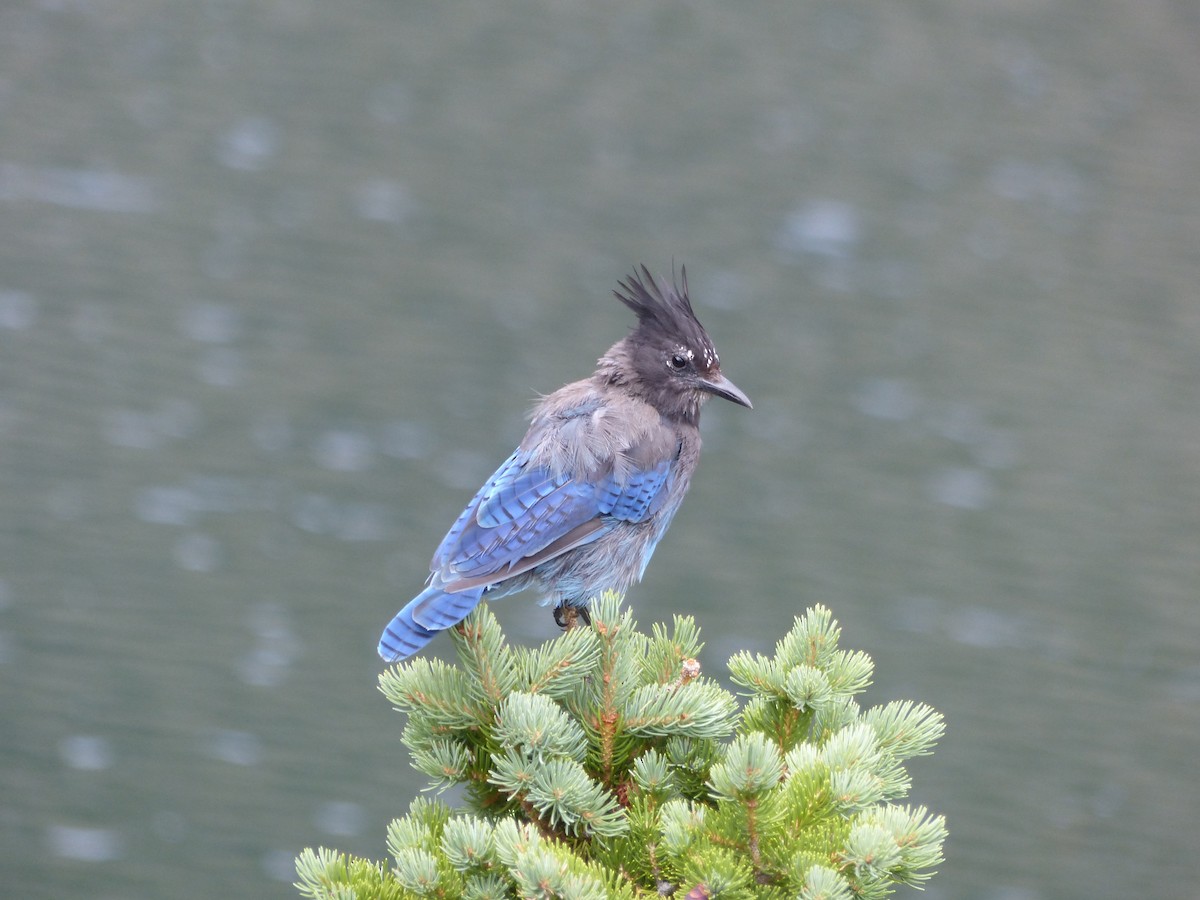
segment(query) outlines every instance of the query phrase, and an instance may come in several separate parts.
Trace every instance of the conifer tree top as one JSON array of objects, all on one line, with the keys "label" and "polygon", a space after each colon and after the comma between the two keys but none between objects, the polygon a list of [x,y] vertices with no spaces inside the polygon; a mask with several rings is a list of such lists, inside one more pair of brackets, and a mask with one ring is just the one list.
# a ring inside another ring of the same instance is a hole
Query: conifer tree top
[{"label": "conifer tree top", "polygon": [[731,678],[745,693],[743,702],[698,670],[702,644],[693,618],[677,615],[671,627],[641,632],[616,595],[595,602],[591,622],[533,650],[510,646],[487,608],[480,608],[453,631],[458,665],[418,657],[382,673],[379,686],[387,698],[408,717],[401,741],[434,787],[463,786],[468,809],[456,813],[437,800],[418,799],[387,831],[388,862],[381,865],[324,849],[305,851],[297,861],[298,889],[307,897],[437,897],[656,897],[730,897],[882,898],[902,884],[921,886],[939,863],[946,833],[943,817],[900,803],[910,790],[905,760],[930,752],[944,731],[940,714],[924,704],[903,701],[861,710],[858,699],[870,684],[873,666],[867,654],[840,649],[840,629],[827,608],[815,606],[798,618],[770,655],[738,653],[729,662]]}]

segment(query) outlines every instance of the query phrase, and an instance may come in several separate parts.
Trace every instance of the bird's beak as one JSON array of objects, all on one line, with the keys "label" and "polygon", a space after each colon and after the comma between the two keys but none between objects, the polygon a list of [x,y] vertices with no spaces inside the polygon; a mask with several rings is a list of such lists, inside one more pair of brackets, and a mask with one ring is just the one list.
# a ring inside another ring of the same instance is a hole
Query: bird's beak
[{"label": "bird's beak", "polygon": [[752,408],[752,403],[746,394],[720,372],[717,371],[698,379],[698,386],[703,390],[748,408]]}]

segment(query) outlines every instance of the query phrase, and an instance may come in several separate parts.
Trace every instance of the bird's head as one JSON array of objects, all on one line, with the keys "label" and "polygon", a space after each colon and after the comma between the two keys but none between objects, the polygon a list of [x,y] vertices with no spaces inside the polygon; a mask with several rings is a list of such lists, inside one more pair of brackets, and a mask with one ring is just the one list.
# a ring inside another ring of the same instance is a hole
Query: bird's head
[{"label": "bird's head", "polygon": [[637,271],[620,283],[613,295],[637,314],[639,323],[628,336],[612,348],[602,362],[612,362],[612,378],[644,398],[668,417],[696,421],[701,405],[711,396],[718,396],[748,408],[753,407],[749,398],[721,372],[719,357],[711,339],[693,312],[687,290],[686,269],[681,269],[681,284],[659,285],[646,267],[642,265],[640,275]]}]

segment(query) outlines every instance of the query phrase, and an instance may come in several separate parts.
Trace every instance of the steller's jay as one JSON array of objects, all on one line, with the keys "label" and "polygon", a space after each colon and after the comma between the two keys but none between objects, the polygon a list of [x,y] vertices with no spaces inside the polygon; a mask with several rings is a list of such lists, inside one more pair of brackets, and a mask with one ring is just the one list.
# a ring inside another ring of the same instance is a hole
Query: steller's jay
[{"label": "steller's jay", "polygon": [[603,355],[594,374],[548,395],[536,407],[529,430],[514,453],[491,476],[455,522],[433,556],[428,586],[397,614],[383,632],[377,651],[385,661],[399,661],[419,651],[436,633],[460,623],[483,598],[496,598],[532,586],[544,593],[560,625],[580,614],[587,621],[586,603],[605,589],[622,591],[639,579],[686,493],[702,447],[697,423],[702,404],[714,395],[751,408],[750,399],[722,374],[715,346],[693,313],[687,291],[686,269],[682,270],[682,285],[659,285],[644,266],[622,282],[614,295],[638,316],[637,326]]}]

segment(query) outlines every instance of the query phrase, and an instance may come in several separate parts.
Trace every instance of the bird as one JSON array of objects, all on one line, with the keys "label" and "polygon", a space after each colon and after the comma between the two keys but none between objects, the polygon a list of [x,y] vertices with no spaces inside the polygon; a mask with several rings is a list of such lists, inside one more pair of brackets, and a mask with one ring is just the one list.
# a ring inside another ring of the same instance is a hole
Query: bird
[{"label": "bird", "polygon": [[679,280],[659,283],[644,264],[620,281],[613,295],[637,316],[636,326],[599,358],[594,374],[543,397],[534,409],[526,436],[468,503],[434,553],[425,588],[397,613],[382,633],[377,652],[385,662],[397,662],[416,654],[438,633],[459,624],[479,603],[532,587],[540,591],[561,627],[570,627],[578,616],[588,623],[587,603],[605,590],[622,592],[639,580],[689,488],[701,449],[699,418],[703,403],[715,396],[752,409],[750,398],[723,374],[715,345],[694,313],[688,293],[686,268],[681,267]]}]

